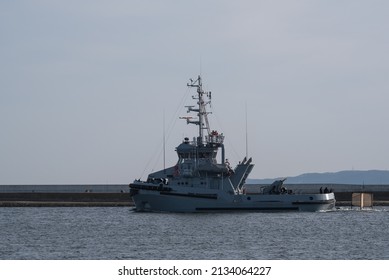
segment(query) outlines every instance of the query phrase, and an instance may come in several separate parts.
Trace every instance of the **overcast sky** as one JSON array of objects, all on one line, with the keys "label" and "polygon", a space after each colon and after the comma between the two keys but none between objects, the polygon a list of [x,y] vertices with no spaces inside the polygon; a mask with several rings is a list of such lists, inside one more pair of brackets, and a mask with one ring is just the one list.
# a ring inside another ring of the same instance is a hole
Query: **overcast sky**
[{"label": "overcast sky", "polygon": [[389,169],[389,2],[372,0],[266,1],[177,1],[72,1],[35,0],[31,1],[0,1],[0,184],[21,184],[128,183],[163,167],[163,127],[165,122],[166,148],[166,166],[174,165],[177,158],[174,150],[186,135],[191,138],[197,133],[197,127],[188,125],[177,117],[186,115],[184,105],[194,105],[187,82],[201,73],[205,89],[212,91],[213,114],[209,116],[212,128],[224,133],[227,159],[234,165],[245,156],[245,114],[247,106],[248,150],[256,165],[249,178],[286,177],[308,172],[331,172],[343,170]]}]

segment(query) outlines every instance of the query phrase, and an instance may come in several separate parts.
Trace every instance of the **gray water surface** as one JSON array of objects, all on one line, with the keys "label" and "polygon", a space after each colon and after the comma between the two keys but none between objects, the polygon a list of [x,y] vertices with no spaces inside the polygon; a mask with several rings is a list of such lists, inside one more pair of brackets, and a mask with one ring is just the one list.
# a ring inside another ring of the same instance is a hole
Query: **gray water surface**
[{"label": "gray water surface", "polygon": [[234,213],[181,214],[165,213],[137,213],[126,207],[41,207],[23,207],[19,208],[0,208],[0,259],[39,259],[43,260],[54,259],[119,259],[270,259],[297,260],[322,259],[389,259],[389,207],[377,207],[372,210],[353,210],[345,208],[333,212],[319,213],[300,212]]}]

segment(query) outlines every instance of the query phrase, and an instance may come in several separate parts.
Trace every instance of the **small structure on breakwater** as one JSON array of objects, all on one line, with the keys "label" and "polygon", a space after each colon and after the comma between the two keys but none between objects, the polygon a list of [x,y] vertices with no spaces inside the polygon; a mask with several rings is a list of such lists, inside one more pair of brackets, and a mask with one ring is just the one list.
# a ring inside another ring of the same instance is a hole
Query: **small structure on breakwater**
[{"label": "small structure on breakwater", "polygon": [[352,193],[352,199],[351,204],[352,208],[354,206],[359,207],[362,209],[366,207],[373,207],[373,193]]}]

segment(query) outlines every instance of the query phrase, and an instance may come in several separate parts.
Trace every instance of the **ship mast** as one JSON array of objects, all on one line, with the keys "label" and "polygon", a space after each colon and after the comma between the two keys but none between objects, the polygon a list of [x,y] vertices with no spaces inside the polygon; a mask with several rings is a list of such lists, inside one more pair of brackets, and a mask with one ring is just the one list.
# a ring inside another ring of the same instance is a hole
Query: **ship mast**
[{"label": "ship mast", "polygon": [[[206,105],[211,104],[211,92],[205,92],[202,87],[202,82],[200,74],[196,80],[190,79],[190,83],[187,84],[188,87],[197,87],[197,96],[192,96],[193,99],[197,99],[198,108],[194,108],[194,106],[185,106],[188,108],[188,112],[197,112],[198,120],[191,120],[186,117],[188,125],[190,123],[195,124],[199,126],[199,135],[197,138],[197,145],[202,145],[204,140],[204,130],[208,131],[206,135],[210,135],[210,128],[208,119],[207,115],[211,113],[206,111]],[[205,100],[205,95],[208,99],[208,101]]]}]

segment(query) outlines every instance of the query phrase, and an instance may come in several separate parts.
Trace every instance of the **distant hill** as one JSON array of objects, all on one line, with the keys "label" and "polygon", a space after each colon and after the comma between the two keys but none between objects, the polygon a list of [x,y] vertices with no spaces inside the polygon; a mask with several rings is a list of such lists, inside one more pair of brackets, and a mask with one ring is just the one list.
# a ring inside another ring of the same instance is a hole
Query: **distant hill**
[{"label": "distant hill", "polygon": [[[353,171],[343,171],[332,173],[308,173],[293,177],[287,177],[286,184],[337,184],[372,185],[376,185],[389,184],[389,170],[380,170],[358,171]],[[268,184],[280,178],[276,178],[270,179],[248,179],[247,182],[249,184]]]}]

